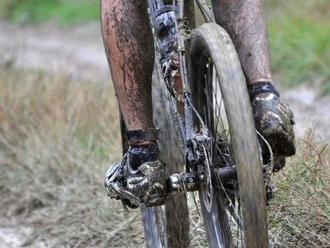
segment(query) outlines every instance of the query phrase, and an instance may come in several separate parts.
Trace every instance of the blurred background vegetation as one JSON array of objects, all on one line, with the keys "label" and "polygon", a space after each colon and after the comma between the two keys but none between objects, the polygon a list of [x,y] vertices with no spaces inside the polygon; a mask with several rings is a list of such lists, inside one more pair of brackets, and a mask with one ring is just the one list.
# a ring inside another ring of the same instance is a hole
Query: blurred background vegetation
[{"label": "blurred background vegetation", "polygon": [[64,0],[53,0],[49,1],[39,0],[1,0],[0,9],[0,16],[4,17],[10,20],[26,24],[33,24],[53,20],[59,23],[60,26],[66,26],[90,21],[97,20],[99,16],[99,0],[72,0],[68,1]]},{"label": "blurred background vegetation", "polygon": [[[266,0],[266,5],[269,28],[269,35],[271,43],[272,59],[273,66],[276,78],[284,88],[293,87],[303,83],[309,83],[316,84],[324,94],[330,94],[330,2],[327,0],[316,0],[312,1],[298,0]],[[43,1],[45,0],[3,0],[0,4],[0,16],[8,19],[12,21],[24,24],[32,24],[49,21],[56,21],[61,27],[99,20],[99,0],[73,0],[69,1],[61,0]]]},{"label": "blurred background vegetation", "polygon": [[280,82],[289,87],[296,86],[302,83],[314,83],[321,87],[323,93],[330,93],[330,4],[329,0],[317,0],[313,1],[295,0],[288,1],[280,0],[271,0],[267,2],[267,12],[269,28],[269,36],[271,44],[272,60],[274,71]]}]

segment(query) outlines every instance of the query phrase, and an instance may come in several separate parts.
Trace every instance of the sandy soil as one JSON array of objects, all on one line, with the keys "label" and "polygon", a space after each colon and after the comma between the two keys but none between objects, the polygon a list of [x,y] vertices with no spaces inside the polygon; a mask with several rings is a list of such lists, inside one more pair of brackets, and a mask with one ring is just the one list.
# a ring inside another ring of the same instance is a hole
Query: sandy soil
[{"label": "sandy soil", "polygon": [[[102,42],[99,25],[95,23],[77,27],[59,30],[51,24],[43,25],[35,27],[25,27],[13,25],[0,20],[0,66],[13,65],[19,68],[45,70],[54,73],[66,73],[79,80],[87,81],[91,80],[102,81],[110,80],[110,76]],[[330,96],[324,97],[320,97],[317,88],[305,85],[282,93],[282,96],[290,105],[294,112],[296,119],[296,132],[298,137],[302,138],[306,130],[310,128],[314,130],[316,138],[323,142],[330,142]],[[18,227],[4,220],[0,222],[0,247],[6,247],[10,248],[21,247],[32,237],[28,237],[32,232],[29,227]],[[44,247],[44,244],[35,244],[39,247]],[[0,165],[3,158],[0,153]]]}]

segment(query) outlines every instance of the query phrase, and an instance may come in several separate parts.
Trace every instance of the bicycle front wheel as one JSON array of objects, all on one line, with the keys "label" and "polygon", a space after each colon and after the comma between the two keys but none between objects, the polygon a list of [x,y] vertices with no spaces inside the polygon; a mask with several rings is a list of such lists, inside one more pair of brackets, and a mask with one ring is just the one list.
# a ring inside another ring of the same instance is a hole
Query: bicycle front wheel
[{"label": "bicycle front wheel", "polygon": [[[151,248],[157,248],[176,247],[185,248],[189,246],[189,213],[186,195],[184,194],[174,193],[167,200],[165,206],[162,206],[142,209],[142,217],[145,233],[146,247]],[[153,107],[154,121],[157,127],[159,127],[161,131],[159,142],[161,160],[167,165],[167,171],[169,175],[183,171],[183,154],[174,124],[174,117],[168,99],[170,97],[166,85],[163,81],[161,70],[157,64],[156,64],[153,77]]]},{"label": "bicycle front wheel", "polygon": [[[268,247],[268,238],[265,194],[260,155],[251,107],[244,76],[236,51],[229,36],[225,30],[218,25],[209,23],[203,25],[196,30],[190,45],[189,72],[190,72],[193,103],[209,130],[212,143],[212,148],[204,150],[205,163],[204,174],[206,179],[199,194],[204,222],[210,247],[258,247],[263,248]],[[215,173],[215,167],[235,167],[237,171],[237,180],[223,181]],[[196,128],[201,126],[197,119]]]}]

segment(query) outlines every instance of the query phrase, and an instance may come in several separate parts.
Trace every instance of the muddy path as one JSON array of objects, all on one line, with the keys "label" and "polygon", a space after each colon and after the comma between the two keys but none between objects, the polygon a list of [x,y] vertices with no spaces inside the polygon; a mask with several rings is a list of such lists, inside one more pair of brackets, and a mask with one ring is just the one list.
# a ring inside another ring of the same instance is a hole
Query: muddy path
[{"label": "muddy path", "polygon": [[296,121],[296,134],[299,138],[303,138],[308,131],[313,132],[315,140],[324,143],[330,143],[330,96],[322,96],[317,88],[308,85],[304,85],[299,87],[292,89],[288,91],[284,91],[282,95],[290,105],[294,113]]},{"label": "muddy path", "polygon": [[[91,81],[110,82],[110,76],[102,42],[99,24],[94,23],[72,28],[58,29],[52,24],[41,25],[36,27],[24,27],[11,24],[0,20],[0,68],[8,65],[12,65],[18,68],[44,70],[53,73],[64,73],[69,75],[75,79],[85,81]],[[328,143],[330,140],[330,96],[320,97],[318,89],[305,85],[282,93],[282,97],[289,103],[295,114],[296,120],[296,133],[299,138],[303,138],[306,130],[313,129],[317,140]],[[24,242],[28,242],[32,230],[28,227],[23,227],[17,226],[10,220],[0,217],[0,247],[19,247],[24,246]],[[3,158],[0,153],[0,165]],[[45,245],[40,243],[38,247],[42,247]]]},{"label": "muddy path", "polygon": [[71,28],[59,30],[52,24],[45,24],[38,26],[24,27],[10,24],[0,20],[0,66],[6,64],[11,63],[20,68],[33,69],[39,69],[57,73],[66,73],[79,80],[83,80],[100,81],[109,79],[109,71],[103,47],[99,25],[98,23],[93,23]]}]

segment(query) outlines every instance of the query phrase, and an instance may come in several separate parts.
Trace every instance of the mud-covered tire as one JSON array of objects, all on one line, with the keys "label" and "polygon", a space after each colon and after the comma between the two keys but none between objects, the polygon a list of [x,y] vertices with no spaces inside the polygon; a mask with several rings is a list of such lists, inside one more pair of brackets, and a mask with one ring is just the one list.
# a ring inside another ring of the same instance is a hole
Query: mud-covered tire
[{"label": "mud-covered tire", "polygon": [[[227,32],[217,24],[209,23],[203,25],[195,30],[193,38],[190,44],[189,72],[191,77],[192,91],[197,90],[196,85],[200,83],[199,69],[202,65],[202,56],[207,56],[212,62],[219,80],[220,89],[228,121],[234,160],[236,163],[238,178],[241,209],[242,227],[244,235],[244,247],[252,248],[259,247],[261,248],[268,247],[268,238],[265,194],[260,157],[251,106],[244,76],[235,48]],[[229,225],[228,220],[226,220],[224,204],[225,200],[221,198],[221,194],[215,195],[211,211],[207,211],[201,199],[204,224],[207,230],[209,245],[211,247],[234,247]],[[197,95],[192,92],[193,97]]]},{"label": "mud-covered tire", "polygon": [[[176,247],[185,248],[189,246],[189,213],[186,195],[182,194],[172,194],[167,200],[165,206],[148,208],[141,208],[142,220],[144,228],[146,247],[151,248],[155,248]],[[160,150],[161,159],[166,165],[168,175],[173,173],[182,172],[184,169],[183,155],[177,133],[174,126],[174,117],[170,107],[169,94],[162,76],[161,71],[156,62],[154,70],[152,91],[153,99],[153,111],[154,123],[160,130],[160,138],[158,142]],[[123,146],[123,150],[127,149],[126,129],[123,121],[121,121]]]}]

